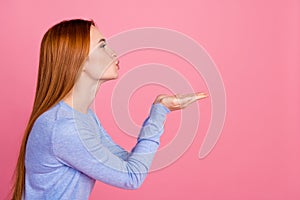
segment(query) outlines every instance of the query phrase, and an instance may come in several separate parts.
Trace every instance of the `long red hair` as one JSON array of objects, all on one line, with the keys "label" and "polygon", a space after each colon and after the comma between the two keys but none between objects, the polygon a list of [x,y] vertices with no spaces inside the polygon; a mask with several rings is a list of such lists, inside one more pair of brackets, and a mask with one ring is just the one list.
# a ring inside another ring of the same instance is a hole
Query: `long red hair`
[{"label": "long red hair", "polygon": [[14,175],[14,184],[12,188],[12,200],[21,200],[25,184],[25,154],[28,137],[35,121],[40,115],[52,107],[65,97],[72,89],[80,73],[81,67],[89,53],[90,41],[90,26],[96,24],[91,20],[74,19],[72,20],[65,20],[55,25],[48,30],[43,37],[40,48],[40,55],[39,62],[38,77],[35,96],[33,108],[24,134]]}]

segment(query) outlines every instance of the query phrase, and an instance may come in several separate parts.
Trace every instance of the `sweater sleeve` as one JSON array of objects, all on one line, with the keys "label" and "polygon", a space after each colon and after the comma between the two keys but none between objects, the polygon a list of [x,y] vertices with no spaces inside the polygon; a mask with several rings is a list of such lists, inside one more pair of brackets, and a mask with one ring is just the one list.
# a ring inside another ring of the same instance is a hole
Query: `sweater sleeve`
[{"label": "sweater sleeve", "polygon": [[55,125],[53,130],[52,145],[53,153],[60,162],[81,172],[95,179],[114,186],[126,189],[135,189],[140,187],[144,180],[147,174],[154,156],[160,143],[160,137],[164,130],[164,122],[166,118],[166,114],[171,111],[162,104],[152,104],[151,110],[149,115],[144,122],[137,139],[137,143],[130,153],[125,154],[127,159],[117,156],[118,152],[123,152],[122,148],[116,147],[107,147],[103,145],[99,136],[86,122],[72,119],[66,119],[58,120]]},{"label": "sweater sleeve", "polygon": [[129,153],[128,151],[127,151],[123,148],[114,142],[113,140],[103,127],[100,126],[101,130],[101,140],[103,145],[112,153],[120,158],[124,160],[127,160]]},{"label": "sweater sleeve", "polygon": [[112,153],[120,158],[124,160],[127,160],[127,158],[129,154],[130,153],[123,148],[114,142],[112,138],[111,137],[102,126],[100,121],[97,117],[93,111],[92,115],[98,126],[100,130],[100,135],[101,141],[103,145],[104,146]]}]

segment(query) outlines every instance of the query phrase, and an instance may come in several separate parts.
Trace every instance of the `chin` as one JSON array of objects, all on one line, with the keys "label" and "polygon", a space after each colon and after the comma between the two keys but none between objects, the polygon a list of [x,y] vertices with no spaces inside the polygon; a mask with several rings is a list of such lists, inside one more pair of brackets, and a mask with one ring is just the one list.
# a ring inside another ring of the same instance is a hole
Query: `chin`
[{"label": "chin", "polygon": [[114,79],[116,79],[120,76],[119,75],[117,72],[114,77]]},{"label": "chin", "polygon": [[112,80],[114,80],[118,78],[118,74],[116,74],[116,75],[108,77],[103,77],[99,80],[107,81]]}]

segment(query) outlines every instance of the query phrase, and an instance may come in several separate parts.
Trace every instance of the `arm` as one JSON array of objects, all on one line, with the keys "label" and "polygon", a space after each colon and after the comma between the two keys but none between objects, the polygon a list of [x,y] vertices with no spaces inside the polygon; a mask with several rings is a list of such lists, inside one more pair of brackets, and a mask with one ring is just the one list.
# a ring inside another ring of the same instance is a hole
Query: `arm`
[{"label": "arm", "polygon": [[129,153],[128,151],[127,151],[123,148],[114,142],[110,135],[109,135],[103,127],[101,127],[102,130],[101,135],[102,133],[101,140],[103,145],[112,153],[120,158],[124,160],[127,160]]},{"label": "arm", "polygon": [[70,119],[59,120],[55,126],[52,141],[53,152],[59,161],[95,179],[111,185],[126,189],[134,189],[139,188],[146,176],[150,167],[151,163],[160,143],[160,137],[164,130],[164,122],[167,114],[171,111],[161,104],[153,104],[150,111],[150,114],[143,124],[136,145],[128,155],[125,161],[114,154],[107,148],[101,142],[98,134],[92,131],[86,123],[81,123],[77,121]]},{"label": "arm", "polygon": [[95,114],[93,112],[93,117],[99,127],[101,131],[99,134],[100,134],[101,141],[104,146],[112,153],[120,158],[124,160],[126,160],[129,154],[130,153],[123,148],[114,142],[112,138],[110,136],[102,126],[99,120]]},{"label": "arm", "polygon": [[[101,124],[99,120],[95,114],[93,112],[93,116],[95,120],[99,127],[100,127],[101,131],[100,135],[102,143],[110,152],[124,160],[128,160],[127,159],[129,155],[129,152],[114,142],[110,135],[108,134]],[[149,117],[149,115],[144,122],[142,126],[142,127],[144,126],[148,123]],[[162,108],[168,113],[170,112],[167,108],[163,106]],[[150,112],[151,114],[151,111]]]}]

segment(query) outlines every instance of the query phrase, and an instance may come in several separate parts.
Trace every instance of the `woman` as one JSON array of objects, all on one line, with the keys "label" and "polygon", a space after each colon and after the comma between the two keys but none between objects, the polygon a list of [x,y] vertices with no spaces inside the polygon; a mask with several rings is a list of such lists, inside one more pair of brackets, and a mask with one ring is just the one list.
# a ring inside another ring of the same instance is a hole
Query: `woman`
[{"label": "woman", "polygon": [[92,103],[101,84],[118,77],[119,62],[115,53],[107,45],[105,39],[93,21],[77,19],[60,22],[49,29],[44,36],[41,43],[38,79],[33,109],[23,139],[15,172],[15,181],[13,189],[13,200],[26,199],[88,199],[96,180],[118,187],[126,189],[137,189],[145,179],[154,155],[158,148],[160,137],[164,130],[164,122],[167,114],[171,111],[181,109],[199,99],[207,97],[205,93],[178,96],[158,95],[151,107],[150,113],[144,122],[135,146],[131,152],[127,152],[112,141],[111,137],[107,134],[94,112],[89,108]]}]

